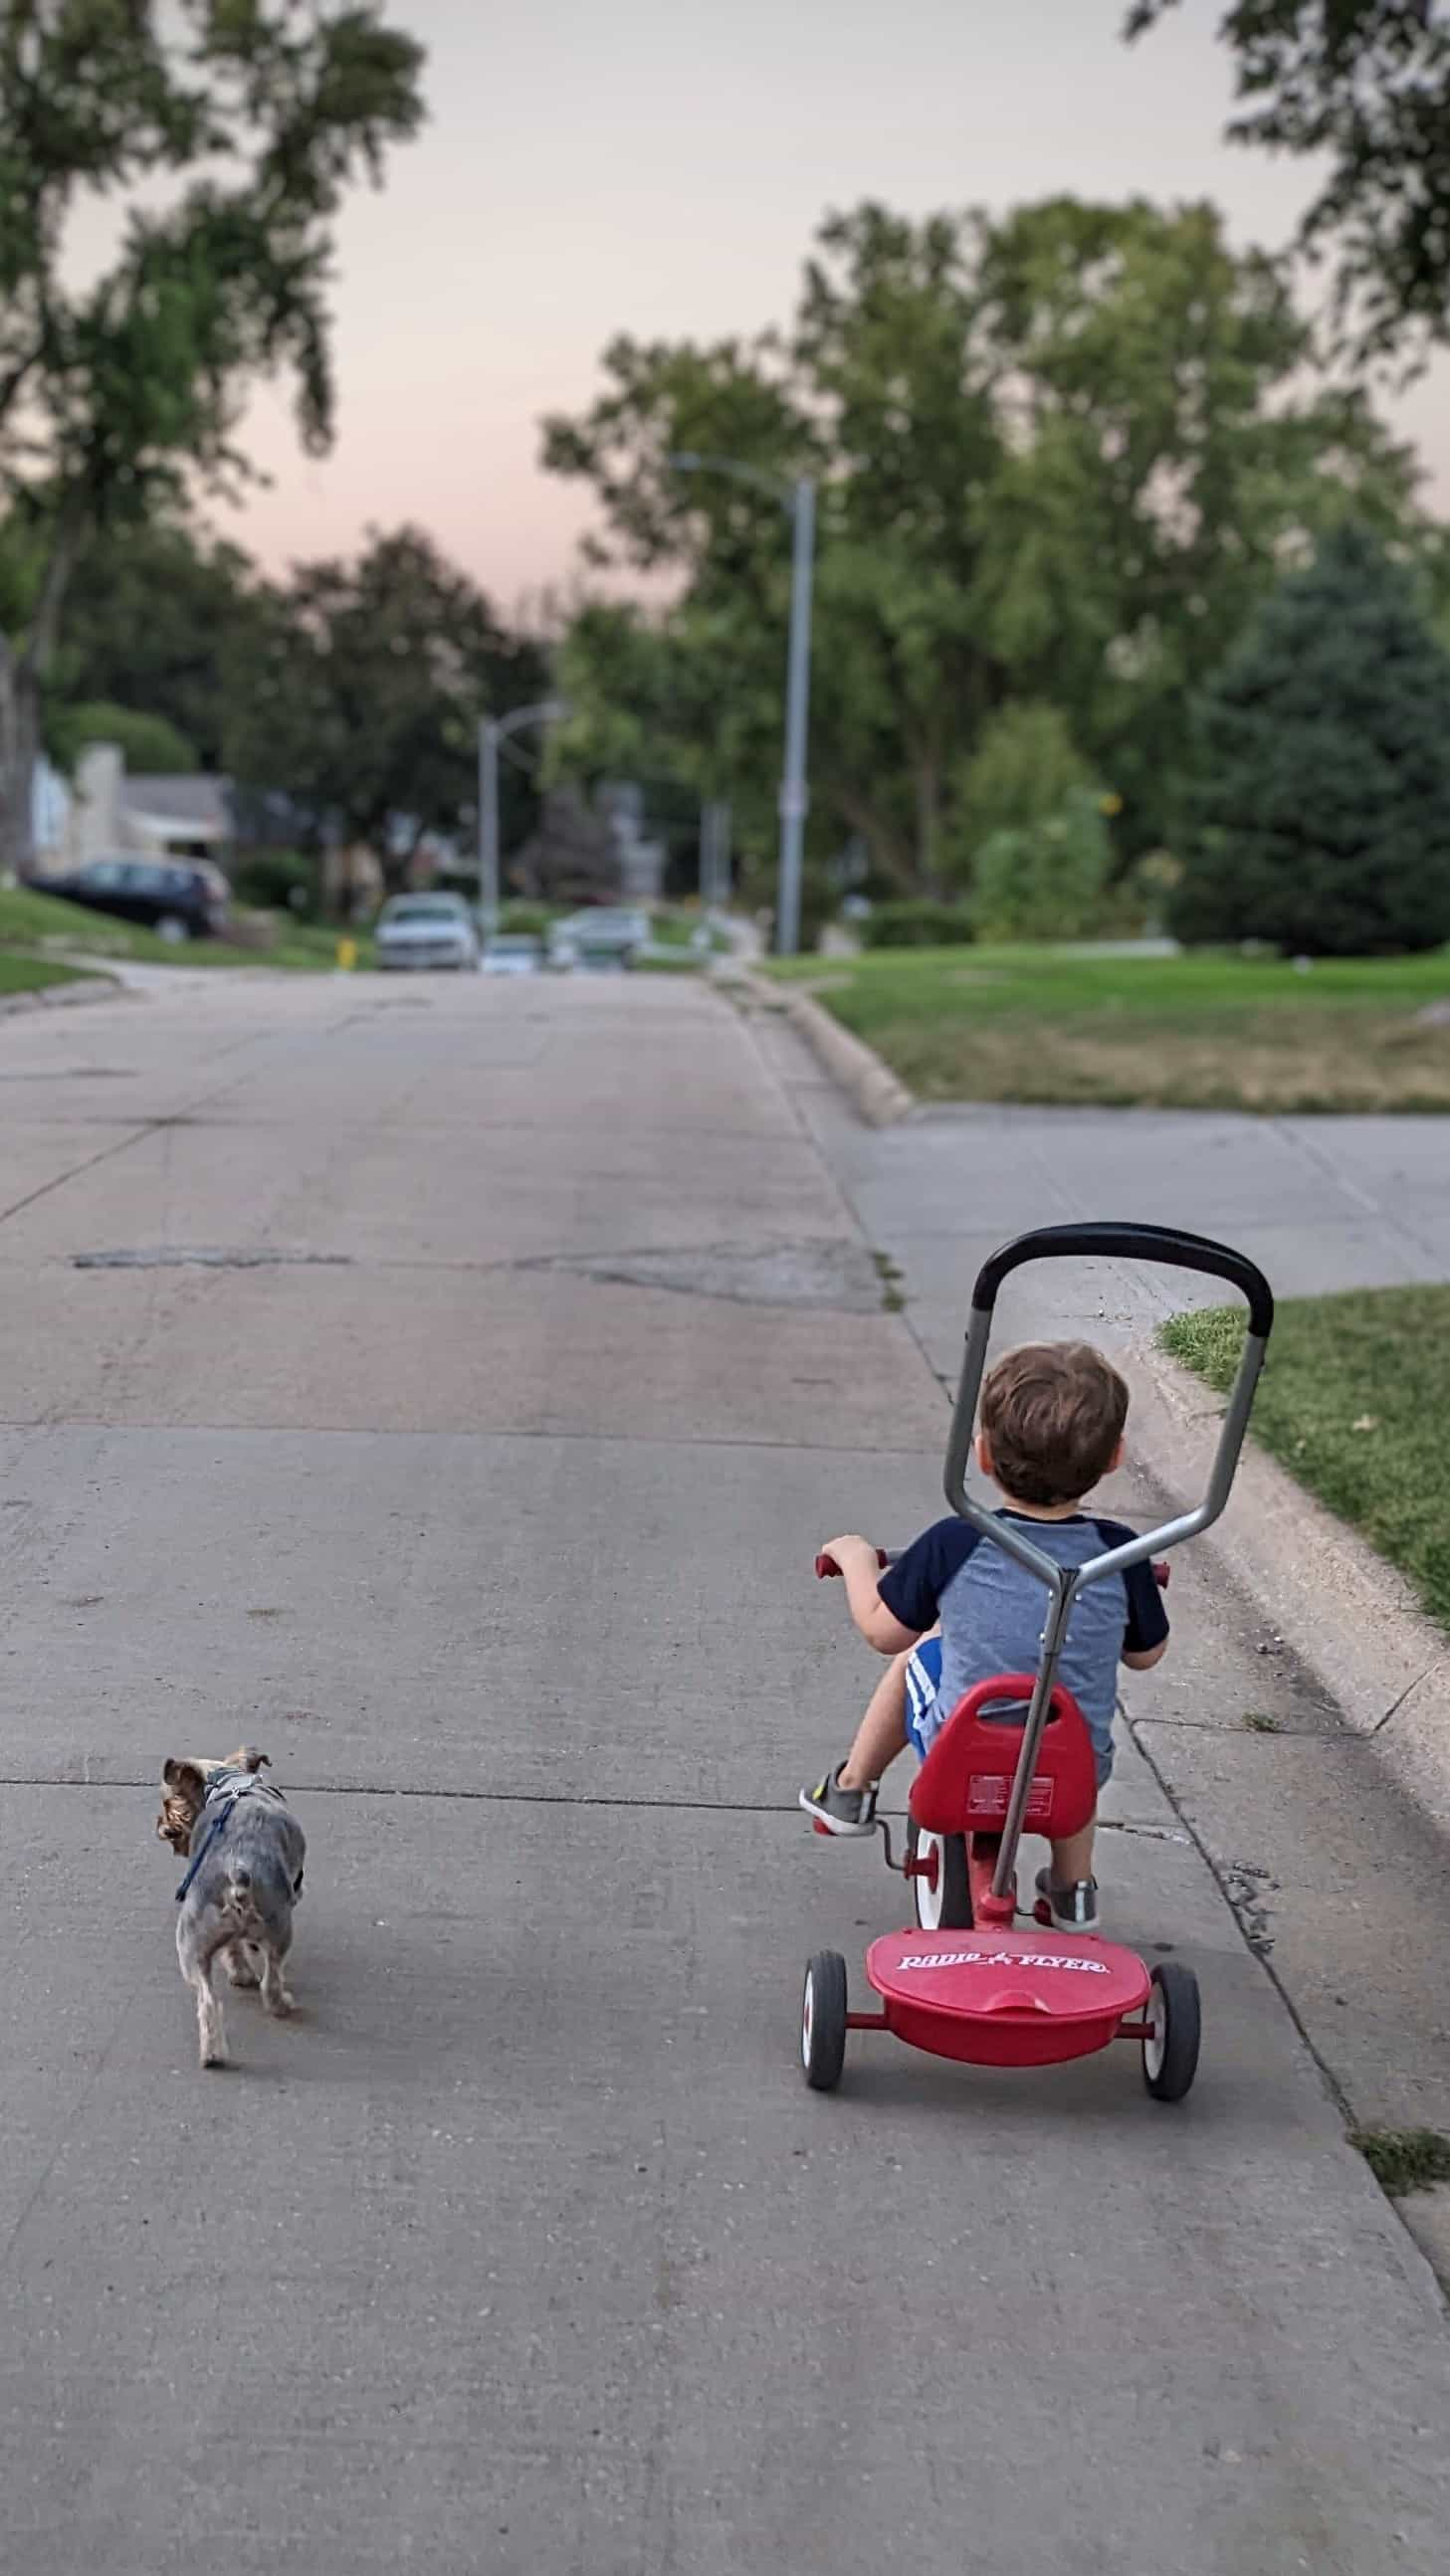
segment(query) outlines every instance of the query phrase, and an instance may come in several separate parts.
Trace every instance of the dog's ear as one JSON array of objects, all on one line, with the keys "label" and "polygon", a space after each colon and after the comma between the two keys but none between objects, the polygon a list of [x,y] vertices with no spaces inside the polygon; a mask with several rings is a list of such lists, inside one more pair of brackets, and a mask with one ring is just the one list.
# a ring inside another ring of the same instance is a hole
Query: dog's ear
[{"label": "dog's ear", "polygon": [[202,1769],[196,1761],[186,1758],[169,1758],[163,1766],[163,1801],[156,1823],[156,1834],[182,1856],[189,1855],[191,1832],[205,1804],[206,1790]]},{"label": "dog's ear", "polygon": [[255,1775],[264,1767],[272,1767],[270,1757],[254,1747],[243,1745],[226,1758],[225,1768],[232,1770],[244,1770]]},{"label": "dog's ear", "polygon": [[191,1827],[194,1820],[191,1808],[175,1798],[169,1797],[163,1799],[162,1809],[156,1820],[155,1833],[182,1857],[189,1856]]}]

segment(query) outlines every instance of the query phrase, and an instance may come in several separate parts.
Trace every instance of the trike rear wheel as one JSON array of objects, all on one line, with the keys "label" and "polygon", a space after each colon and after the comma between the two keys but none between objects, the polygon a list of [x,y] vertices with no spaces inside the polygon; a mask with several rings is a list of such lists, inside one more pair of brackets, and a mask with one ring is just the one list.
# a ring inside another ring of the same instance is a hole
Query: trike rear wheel
[{"label": "trike rear wheel", "polygon": [[1154,1967],[1146,2015],[1150,2035],[1143,2039],[1143,2076],[1148,2092],[1157,2100],[1173,2102],[1184,2098],[1194,2081],[1199,2057],[1201,2034],[1201,2012],[1198,1982],[1192,1970],[1174,1961]]},{"label": "trike rear wheel", "polygon": [[847,1975],[845,1959],[838,1953],[827,1951],[813,1956],[806,1969],[802,1999],[801,2052],[804,2079],[813,2090],[832,2090],[838,2085],[843,2068],[847,2029]]},{"label": "trike rear wheel", "polygon": [[914,1864],[911,1880],[918,1927],[924,1930],[972,1929],[973,1922],[965,1836],[937,1835],[919,1828],[913,1818],[908,1825],[908,1857]]}]

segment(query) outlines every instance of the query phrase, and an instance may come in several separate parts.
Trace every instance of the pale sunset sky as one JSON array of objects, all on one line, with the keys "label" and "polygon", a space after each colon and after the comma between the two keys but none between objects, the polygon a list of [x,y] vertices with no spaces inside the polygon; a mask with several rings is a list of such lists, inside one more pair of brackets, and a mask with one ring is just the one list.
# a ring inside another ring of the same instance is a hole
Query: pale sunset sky
[{"label": "pale sunset sky", "polygon": [[[428,128],[391,160],[384,193],[350,198],[339,227],[337,447],[320,463],[301,456],[281,400],[259,400],[247,433],[274,486],[222,521],[272,569],[296,557],[352,550],[368,525],[418,521],[509,610],[523,594],[566,581],[590,510],[585,493],[538,470],[539,416],[584,407],[598,384],[598,354],[616,331],[651,337],[746,335],[789,316],[802,259],[821,213],[872,196],[911,214],[979,202],[993,210],[1062,190],[1090,197],[1217,198],[1238,243],[1282,244],[1309,190],[1304,167],[1224,147],[1219,138],[1231,95],[1228,58],[1215,39],[1220,0],[1192,0],[1131,51],[1119,43],[1120,0],[676,0],[394,1],[387,14],[427,44]],[[1422,450],[1438,505],[1450,508],[1450,368],[1443,364],[1392,412]]]}]

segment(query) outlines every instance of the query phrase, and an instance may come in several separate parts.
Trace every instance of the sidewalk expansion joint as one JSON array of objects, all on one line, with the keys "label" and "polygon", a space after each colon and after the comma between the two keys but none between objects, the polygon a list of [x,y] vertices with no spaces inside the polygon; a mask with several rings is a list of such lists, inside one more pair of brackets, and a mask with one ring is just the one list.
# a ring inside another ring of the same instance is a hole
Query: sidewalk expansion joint
[{"label": "sidewalk expansion joint", "polygon": [[1376,1736],[1387,1726],[1422,1683],[1441,1668],[1443,1659],[1435,1658],[1409,1682],[1369,1730],[1369,1736]]}]

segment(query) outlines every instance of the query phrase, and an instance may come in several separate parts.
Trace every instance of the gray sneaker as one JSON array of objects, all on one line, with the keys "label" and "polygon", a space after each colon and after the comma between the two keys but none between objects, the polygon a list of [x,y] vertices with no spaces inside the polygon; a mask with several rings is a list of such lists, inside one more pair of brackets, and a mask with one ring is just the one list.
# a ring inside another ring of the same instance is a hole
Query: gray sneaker
[{"label": "gray sneaker", "polygon": [[846,1790],[839,1785],[837,1765],[813,1788],[801,1788],[798,1804],[812,1819],[817,1829],[837,1837],[850,1838],[870,1835],[874,1829],[877,1790],[874,1784],[864,1790]]},{"label": "gray sneaker", "polygon": [[1096,1879],[1077,1882],[1067,1887],[1052,1884],[1049,1871],[1046,1867],[1038,1872],[1035,1883],[1037,1899],[1033,1912],[1035,1921],[1067,1934],[1097,1934],[1099,1927]]}]

